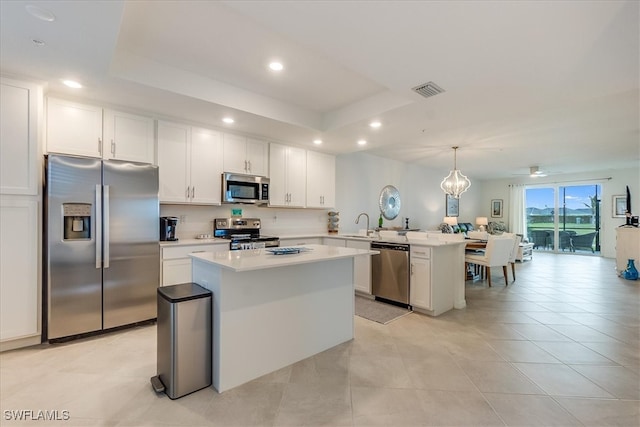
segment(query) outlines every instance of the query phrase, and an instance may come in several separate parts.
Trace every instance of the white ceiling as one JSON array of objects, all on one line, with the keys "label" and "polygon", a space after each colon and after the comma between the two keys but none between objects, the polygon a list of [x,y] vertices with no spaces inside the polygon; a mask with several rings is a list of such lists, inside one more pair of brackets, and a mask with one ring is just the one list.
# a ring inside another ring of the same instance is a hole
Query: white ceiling
[{"label": "white ceiling", "polygon": [[[49,91],[147,111],[155,114],[220,127],[223,115],[232,115],[237,121],[229,129],[338,154],[360,150],[445,171],[453,166],[453,146],[458,146],[458,168],[473,180],[510,177],[527,173],[533,164],[551,173],[572,173],[640,167],[640,112],[639,108],[640,16],[638,1],[368,1],[0,1],[0,62],[2,72],[47,82]],[[410,89],[432,80],[446,91],[428,99]],[[40,21],[26,12],[26,4],[39,5],[57,16],[54,22]],[[59,81],[74,76],[87,86],[73,95]],[[271,59],[281,59],[286,69],[277,75],[266,69]],[[380,129],[371,129],[368,125],[373,118],[383,123]],[[319,148],[311,143],[316,137],[325,141]],[[45,45],[37,48],[31,40],[43,40]],[[369,142],[362,148],[355,143],[361,138]]]}]

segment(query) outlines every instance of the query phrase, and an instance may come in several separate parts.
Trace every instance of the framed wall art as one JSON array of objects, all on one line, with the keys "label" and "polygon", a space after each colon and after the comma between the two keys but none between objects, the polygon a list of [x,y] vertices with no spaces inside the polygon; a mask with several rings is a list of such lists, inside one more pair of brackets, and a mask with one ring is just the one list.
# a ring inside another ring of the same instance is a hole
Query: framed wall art
[{"label": "framed wall art", "polygon": [[459,199],[455,198],[452,196],[447,194],[446,197],[446,216],[449,217],[458,217],[459,215]]},{"label": "framed wall art", "polygon": [[613,195],[612,198],[612,206],[613,210],[612,215],[614,217],[625,217],[626,212],[627,200],[625,195]]},{"label": "framed wall art", "polygon": [[491,217],[495,218],[499,218],[503,217],[503,200],[501,199],[495,199],[491,200]]}]

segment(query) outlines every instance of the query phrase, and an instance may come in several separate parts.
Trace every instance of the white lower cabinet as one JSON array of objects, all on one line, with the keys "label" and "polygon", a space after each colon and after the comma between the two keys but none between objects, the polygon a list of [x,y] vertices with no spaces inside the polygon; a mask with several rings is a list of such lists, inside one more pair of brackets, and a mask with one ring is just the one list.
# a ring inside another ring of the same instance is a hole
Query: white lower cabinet
[{"label": "white lower cabinet", "polygon": [[300,246],[305,245],[309,245],[314,244],[319,245],[323,244],[322,237],[308,237],[306,238],[280,238],[280,247]]},{"label": "white lower cabinet", "polygon": [[346,247],[346,241],[345,239],[335,238],[326,237],[324,238],[323,239],[323,244],[328,246],[341,247]]},{"label": "white lower cabinet", "polygon": [[[357,292],[370,295],[371,293],[371,256],[359,256],[354,258],[354,287]],[[344,247],[369,250],[370,248],[370,241],[360,241],[338,238],[326,237],[322,239],[324,245],[339,247]]]},{"label": "white lower cabinet", "polygon": [[225,251],[229,249],[229,243],[219,243],[221,244],[190,245],[161,247],[161,286],[166,286],[190,282],[192,281],[192,263],[189,253]]},{"label": "white lower cabinet", "polygon": [[411,248],[410,257],[410,269],[411,273],[410,282],[410,304],[414,307],[430,310],[432,309],[431,288],[431,248]]},{"label": "white lower cabinet", "polygon": [[1,196],[0,201],[0,274],[0,342],[40,335],[39,299],[40,294],[39,289],[40,265],[38,249],[40,235],[38,223],[40,204],[36,198]]},{"label": "white lower cabinet", "polygon": [[[365,294],[371,294],[371,256],[358,256],[354,258],[354,278],[355,290]],[[350,248],[370,250],[370,241],[362,241],[346,240],[346,247]]]},{"label": "white lower cabinet", "polygon": [[190,258],[183,258],[179,259],[170,259],[162,261],[162,286],[165,286],[183,283],[191,282],[191,271],[192,263]]},{"label": "white lower cabinet", "polygon": [[626,270],[629,259],[634,259],[636,268],[640,268],[640,228],[630,227],[618,227],[616,230],[616,268],[619,273]]},{"label": "white lower cabinet", "polygon": [[411,270],[410,281],[410,304],[415,311],[423,312],[433,316],[437,316],[453,308],[455,304],[455,288],[461,285],[464,290],[463,266],[464,262],[463,254],[459,252],[460,245],[453,244],[447,245],[430,246],[412,245],[410,251],[410,266]]}]

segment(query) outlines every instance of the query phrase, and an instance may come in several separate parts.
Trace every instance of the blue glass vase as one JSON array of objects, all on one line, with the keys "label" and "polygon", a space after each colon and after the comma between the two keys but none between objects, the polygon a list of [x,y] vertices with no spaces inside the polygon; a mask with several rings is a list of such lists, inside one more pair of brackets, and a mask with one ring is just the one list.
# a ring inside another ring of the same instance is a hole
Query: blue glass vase
[{"label": "blue glass vase", "polygon": [[634,260],[629,258],[627,268],[623,271],[622,275],[625,279],[630,280],[637,280],[639,276],[638,270],[637,269],[634,264]]}]

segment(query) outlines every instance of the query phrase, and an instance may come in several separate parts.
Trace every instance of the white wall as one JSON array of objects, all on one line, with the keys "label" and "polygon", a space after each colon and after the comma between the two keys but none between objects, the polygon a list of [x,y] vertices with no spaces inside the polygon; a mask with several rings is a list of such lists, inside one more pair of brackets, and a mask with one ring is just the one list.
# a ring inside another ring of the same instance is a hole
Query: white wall
[{"label": "white wall", "polygon": [[[409,228],[436,229],[445,215],[445,196],[440,187],[440,183],[446,174],[415,165],[379,157],[365,153],[352,153],[336,157],[336,199],[337,209],[340,213],[340,231],[344,233],[354,232],[365,227],[363,223],[356,225],[355,220],[359,213],[366,212],[371,218],[371,228],[377,227],[380,210],[378,205],[380,192],[387,185],[394,185],[400,193],[401,207],[398,217],[391,221],[384,220],[383,226],[389,227],[398,226],[404,227],[404,218],[409,217]],[[476,213],[481,194],[480,187],[473,184],[473,178],[471,188],[461,196],[459,222],[475,222]]]},{"label": "white wall", "polygon": [[248,218],[256,217],[262,220],[262,234],[278,236],[285,235],[293,235],[305,233],[327,233],[327,210],[311,209],[289,209],[258,207],[250,205],[195,206],[189,205],[164,205],[160,205],[160,216],[172,216],[179,217],[184,216],[185,221],[179,224],[176,229],[178,239],[191,239],[200,234],[213,234],[213,218],[230,218],[232,208],[243,208],[243,217]]},{"label": "white wall", "polygon": [[505,224],[509,224],[509,184],[546,184],[579,185],[601,182],[602,186],[601,219],[601,227],[600,239],[602,256],[609,258],[615,258],[615,229],[626,222],[624,218],[613,218],[612,213],[612,195],[625,195],[628,184],[631,194],[633,215],[638,215],[640,211],[640,168],[631,169],[604,171],[590,173],[557,175],[539,178],[519,177],[512,179],[486,181],[481,183],[482,190],[480,211],[490,217],[490,204],[492,199],[504,199],[504,214],[503,219]]}]

